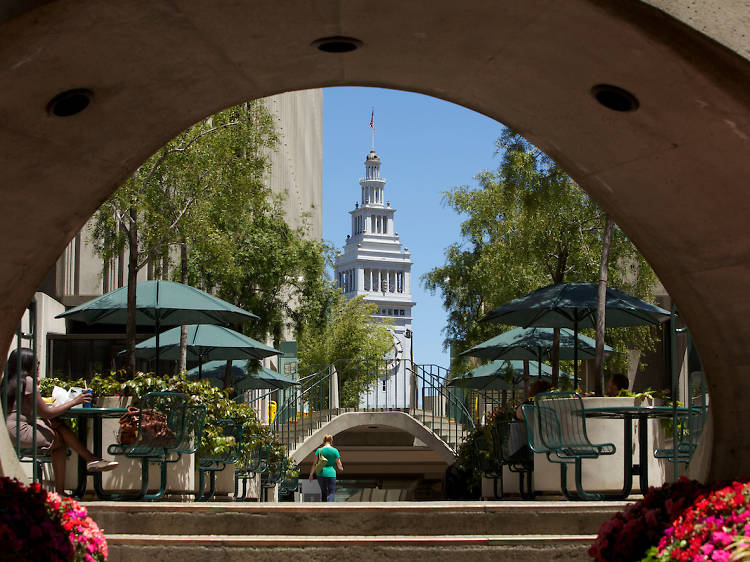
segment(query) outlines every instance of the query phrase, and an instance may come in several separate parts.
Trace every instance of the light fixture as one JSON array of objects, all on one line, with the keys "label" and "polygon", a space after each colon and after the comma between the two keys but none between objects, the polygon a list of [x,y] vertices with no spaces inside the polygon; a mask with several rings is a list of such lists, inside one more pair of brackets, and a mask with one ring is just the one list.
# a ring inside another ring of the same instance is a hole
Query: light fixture
[{"label": "light fixture", "polygon": [[611,110],[621,112],[631,112],[639,109],[639,101],[633,94],[623,89],[613,85],[602,84],[591,87],[591,93],[598,102],[605,107]]},{"label": "light fixture", "polygon": [[312,41],[311,45],[321,51],[328,53],[344,53],[351,52],[362,46],[362,42],[355,38],[339,36],[334,36],[330,37],[322,38]]},{"label": "light fixture", "polygon": [[47,112],[52,115],[59,117],[67,117],[75,115],[86,109],[91,102],[94,94],[88,89],[72,89],[62,92],[51,99],[47,106]]}]

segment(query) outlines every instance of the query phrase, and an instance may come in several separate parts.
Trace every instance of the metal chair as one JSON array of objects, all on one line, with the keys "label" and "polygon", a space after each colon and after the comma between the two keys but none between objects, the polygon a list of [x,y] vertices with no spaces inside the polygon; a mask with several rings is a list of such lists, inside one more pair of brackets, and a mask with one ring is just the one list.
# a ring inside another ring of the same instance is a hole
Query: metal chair
[{"label": "metal chair", "polygon": [[[195,495],[197,501],[209,501],[215,494],[215,476],[217,472],[223,470],[227,465],[236,463],[239,458],[241,453],[243,429],[243,422],[230,419],[224,419],[218,421],[218,426],[222,432],[222,436],[227,442],[225,448],[220,452],[215,452],[210,456],[205,457],[201,456],[198,460],[199,482],[198,489]],[[210,475],[209,490],[205,493],[205,476],[206,472]]]},{"label": "metal chair", "polygon": [[[541,444],[549,461],[561,464],[561,490],[568,499],[587,500],[611,499],[617,497],[610,494],[594,493],[585,491],[582,484],[582,459],[595,459],[602,455],[610,455],[615,453],[616,449],[613,443],[592,443],[587,434],[582,398],[575,392],[538,393],[535,400],[535,410],[537,427]],[[571,493],[567,488],[567,464],[574,464],[577,494]]]},{"label": "metal chair", "polygon": [[522,498],[526,500],[532,500],[536,497],[533,491],[533,471],[534,467],[533,452],[529,444],[529,451],[524,449],[510,450],[511,438],[515,431],[521,431],[522,435],[526,435],[525,422],[518,420],[512,420],[500,426],[496,426],[499,434],[495,439],[500,445],[503,453],[503,462],[508,468],[510,472],[519,474],[519,492]]},{"label": "metal chair", "polygon": [[[269,447],[259,435],[250,435],[245,438],[245,443],[251,443],[249,450],[249,455],[242,465],[235,468],[235,491],[234,496],[236,501],[244,501],[247,496],[247,485],[249,480],[253,478],[258,474],[262,474],[269,468]],[[239,483],[242,482],[242,493],[239,495]]]},{"label": "metal chair", "polygon": [[291,492],[297,491],[299,487],[299,479],[300,469],[299,465],[295,465],[290,459],[287,459],[287,465],[284,476],[279,485],[280,489],[279,488],[280,495],[285,495]]},{"label": "metal chair", "polygon": [[[99,496],[107,500],[158,500],[164,496],[167,486],[167,464],[176,461],[172,455],[180,455],[180,447],[184,445],[185,436],[187,403],[188,397],[185,393],[163,392],[151,392],[142,397],[139,411],[152,410],[166,417],[167,436],[154,440],[142,423],[143,415],[139,416],[137,435],[135,444],[113,444],[108,447],[108,452],[113,455],[123,455],[127,457],[141,459],[141,489],[134,494],[111,494],[98,490]],[[149,463],[160,464],[160,487],[158,491],[148,495]]]},{"label": "metal chair", "polygon": [[266,490],[274,488],[277,484],[281,484],[287,477],[287,472],[291,462],[288,458],[284,457],[276,462],[269,463],[268,470],[261,474],[261,498],[265,496],[264,489]]},{"label": "metal chair", "polygon": [[654,455],[657,458],[663,458],[670,462],[689,464],[703,431],[707,416],[708,404],[707,385],[703,372],[696,371],[689,374],[689,401],[688,405],[690,409],[687,415],[679,417],[677,432],[677,443],[672,447],[655,449]]},{"label": "metal chair", "polygon": [[493,423],[490,427],[489,438],[480,433],[474,441],[473,464],[485,477],[493,479],[494,496],[503,500],[504,494],[503,467],[507,466],[510,471],[519,474],[519,489],[521,496],[525,499],[533,499],[532,484],[533,459],[522,455],[512,455],[509,448],[510,434],[516,422],[508,420]]}]

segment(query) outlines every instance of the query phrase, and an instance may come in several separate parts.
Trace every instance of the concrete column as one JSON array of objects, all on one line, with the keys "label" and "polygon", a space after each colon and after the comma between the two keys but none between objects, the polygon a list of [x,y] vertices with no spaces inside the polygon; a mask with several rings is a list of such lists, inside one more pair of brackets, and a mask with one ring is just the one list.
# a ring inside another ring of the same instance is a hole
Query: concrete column
[{"label": "concrete column", "polygon": [[329,410],[339,409],[340,405],[339,394],[338,379],[338,375],[334,366],[330,366],[330,376],[329,399]]}]

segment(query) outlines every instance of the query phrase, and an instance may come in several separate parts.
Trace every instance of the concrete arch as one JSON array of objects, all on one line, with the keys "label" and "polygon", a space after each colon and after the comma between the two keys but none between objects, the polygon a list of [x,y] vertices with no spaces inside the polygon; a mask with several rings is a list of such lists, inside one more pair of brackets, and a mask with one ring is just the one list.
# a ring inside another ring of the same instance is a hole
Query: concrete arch
[{"label": "concrete arch", "polygon": [[[472,0],[459,4],[446,0],[360,2],[347,0],[226,2],[97,2],[93,0],[14,1],[0,9],[0,162],[3,209],[0,233],[0,346],[6,350],[25,304],[70,238],[114,188],[167,139],[206,114],[250,98],[314,86],[371,85],[417,91],[462,104],[514,127],[554,157],[614,218],[644,252],[689,324],[704,363],[716,409],[710,478],[729,478],[750,474],[750,434],[733,430],[750,422],[745,398],[750,392],[750,302],[745,293],[750,281],[750,239],[747,235],[750,122],[748,39],[736,22],[748,22],[748,9],[739,2],[716,0],[682,6],[668,0],[647,3],[592,0]],[[94,91],[93,104],[77,116],[56,119],[45,112],[49,100],[61,91],[83,87]],[[619,114],[598,105],[589,93],[592,86],[603,83],[624,87],[640,99],[639,111]],[[339,35],[355,37],[364,45],[352,53],[326,54],[310,46],[315,39]],[[14,460],[5,454],[2,471],[12,471]],[[6,433],[0,430],[0,447],[7,453]]]},{"label": "concrete arch", "polygon": [[448,465],[452,464],[455,460],[455,455],[448,445],[424,425],[408,414],[401,412],[348,412],[336,416],[306,439],[291,455],[296,463],[301,463],[311,455],[322,443],[324,435],[331,434],[334,438],[339,434],[347,430],[359,427],[376,425],[391,428],[402,431],[414,436],[431,449]]}]

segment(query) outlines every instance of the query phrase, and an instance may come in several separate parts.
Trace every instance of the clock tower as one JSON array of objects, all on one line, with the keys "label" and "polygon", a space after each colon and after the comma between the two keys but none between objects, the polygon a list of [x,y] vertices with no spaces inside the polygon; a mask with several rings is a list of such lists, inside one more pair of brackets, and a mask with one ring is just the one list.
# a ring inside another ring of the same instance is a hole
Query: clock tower
[{"label": "clock tower", "polygon": [[411,359],[411,338],[412,308],[415,304],[411,294],[411,257],[408,249],[401,244],[395,222],[396,209],[392,208],[385,195],[385,179],[380,176],[381,159],[373,148],[367,155],[365,161],[365,176],[359,180],[361,196],[351,212],[351,232],[346,237],[345,245],[334,261],[337,284],[348,299],[363,294],[366,300],[377,304],[378,309],[374,316],[377,320],[387,320],[393,339],[393,346],[388,358],[392,360],[388,375],[381,380],[369,398],[370,403],[385,403],[386,397],[390,403],[397,396],[398,406],[408,406],[409,388],[410,383],[402,359]]}]

